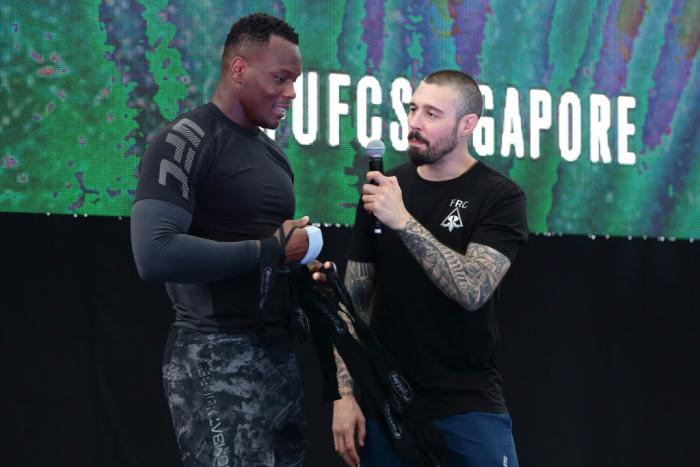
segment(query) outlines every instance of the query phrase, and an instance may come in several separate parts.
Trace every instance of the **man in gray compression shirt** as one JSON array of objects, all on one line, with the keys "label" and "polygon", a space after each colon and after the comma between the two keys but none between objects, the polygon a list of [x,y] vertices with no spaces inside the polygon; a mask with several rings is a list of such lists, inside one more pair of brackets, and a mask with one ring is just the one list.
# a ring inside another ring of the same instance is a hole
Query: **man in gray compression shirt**
[{"label": "man in gray compression shirt", "polygon": [[[304,228],[309,218],[292,220],[295,210],[292,170],[282,149],[258,128],[277,128],[295,95],[293,84],[302,69],[297,34],[286,22],[264,14],[252,14],[237,21],[228,34],[221,63],[221,76],[212,101],[173,120],[156,135],[142,159],[137,191],[131,219],[132,248],[139,273],[144,279],[164,281],[177,316],[166,345],[163,369],[164,385],[184,466],[237,466],[241,465],[296,466],[302,463],[305,444],[301,383],[290,344],[287,266],[300,262],[310,244]],[[275,264],[277,272],[265,286],[268,299],[263,311],[260,303],[261,284],[259,267],[263,257]]]}]

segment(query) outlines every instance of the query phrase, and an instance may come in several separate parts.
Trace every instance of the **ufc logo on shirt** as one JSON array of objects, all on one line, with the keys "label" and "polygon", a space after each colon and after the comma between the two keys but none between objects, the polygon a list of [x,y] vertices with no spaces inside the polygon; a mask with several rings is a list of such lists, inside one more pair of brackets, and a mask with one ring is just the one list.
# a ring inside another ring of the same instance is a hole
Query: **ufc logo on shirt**
[{"label": "ufc logo on shirt", "polygon": [[195,123],[187,118],[183,118],[175,124],[170,132],[166,135],[166,142],[170,144],[176,149],[172,160],[165,158],[161,160],[158,180],[159,184],[165,186],[169,175],[181,183],[183,199],[189,199],[189,176],[193,163],[196,150],[205,134],[203,130]]}]

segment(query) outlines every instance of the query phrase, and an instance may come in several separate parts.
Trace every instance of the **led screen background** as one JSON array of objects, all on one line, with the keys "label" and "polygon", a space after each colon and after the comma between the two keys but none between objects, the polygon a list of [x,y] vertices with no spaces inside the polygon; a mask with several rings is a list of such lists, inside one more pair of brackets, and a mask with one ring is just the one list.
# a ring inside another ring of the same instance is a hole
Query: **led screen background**
[{"label": "led screen background", "polygon": [[[153,133],[170,119],[209,100],[218,79],[221,49],[228,29],[236,19],[251,12],[263,11],[283,17],[299,31],[305,81],[297,100],[304,112],[303,125],[294,132],[293,110],[274,135],[295,167],[298,214],[309,214],[314,222],[351,224],[366,163],[356,116],[381,118],[381,136],[387,145],[386,167],[405,161],[405,152],[389,136],[405,137],[394,103],[407,97],[398,84],[416,86],[429,71],[452,67],[469,73],[491,91],[493,103],[482,120],[492,122],[492,143],[473,151],[477,158],[514,178],[527,192],[529,228],[534,232],[700,238],[699,80],[700,3],[693,0],[642,0],[256,1],[115,0],[109,1],[9,1],[0,5],[0,211],[127,216],[133,199],[139,158]],[[318,76],[316,134],[310,136],[309,71]],[[591,149],[592,113],[599,128],[609,117],[609,130],[597,129],[595,146],[609,146],[610,158]],[[573,151],[575,103],[564,95],[580,103],[580,149]],[[378,104],[366,88],[357,88],[362,78],[380,84]],[[562,155],[562,108],[567,111],[567,156]],[[349,86],[329,83],[332,74],[349,76]],[[533,139],[539,140],[539,157],[533,156]],[[544,101],[531,109],[534,95]],[[333,89],[338,90],[338,104],[333,104]],[[543,127],[533,138],[530,127]],[[331,144],[333,132],[339,144]]]}]

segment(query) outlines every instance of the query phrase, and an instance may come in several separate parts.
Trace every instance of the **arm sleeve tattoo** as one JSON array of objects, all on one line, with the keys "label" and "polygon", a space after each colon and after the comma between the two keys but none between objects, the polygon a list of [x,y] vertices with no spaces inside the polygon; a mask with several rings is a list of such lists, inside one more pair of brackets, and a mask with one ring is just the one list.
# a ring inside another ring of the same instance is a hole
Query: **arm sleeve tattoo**
[{"label": "arm sleeve tattoo", "polygon": [[[335,347],[333,348],[337,371],[338,391],[341,397],[346,396],[353,395],[353,389],[354,387],[352,378],[342,358]],[[345,323],[351,335],[357,340],[358,338],[356,331],[352,322],[346,313],[338,313]],[[341,308],[345,309],[341,304]]]},{"label": "arm sleeve tattoo", "polygon": [[[344,282],[350,294],[353,305],[360,318],[369,324],[372,293],[374,288],[375,269],[374,264],[357,262],[349,260],[347,264],[345,278]],[[353,380],[344,362],[335,348],[334,350],[335,361],[337,369],[338,391],[341,396],[346,396],[353,395]],[[356,331],[348,318],[344,313],[340,313],[341,318],[345,321],[350,333],[357,339]]]},{"label": "arm sleeve tattoo", "polygon": [[470,243],[465,254],[461,254],[440,243],[432,234],[415,220],[411,218],[403,229],[397,230],[397,233],[411,253],[423,268],[432,282],[444,293],[465,309],[473,311],[481,307],[487,300],[498,285],[510,266],[510,262],[507,257],[491,247],[475,243]]},{"label": "arm sleeve tattoo", "polygon": [[333,348],[334,354],[337,370],[338,392],[341,397],[353,395],[353,381],[347,368],[347,367],[339,354],[335,348]]},{"label": "arm sleeve tattoo", "polygon": [[375,283],[375,265],[372,263],[365,263],[348,260],[346,270],[344,283],[349,292],[354,307],[360,318],[369,325],[370,319],[371,307],[373,294]]}]

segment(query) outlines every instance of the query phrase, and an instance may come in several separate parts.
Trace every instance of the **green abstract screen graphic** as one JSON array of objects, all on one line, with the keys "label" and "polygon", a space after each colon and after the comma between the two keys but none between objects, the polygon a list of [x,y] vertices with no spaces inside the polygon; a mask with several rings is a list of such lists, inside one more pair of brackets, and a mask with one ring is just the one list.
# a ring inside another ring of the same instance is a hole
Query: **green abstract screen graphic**
[{"label": "green abstract screen graphic", "polygon": [[0,5],[0,211],[128,216],[136,187],[139,157],[156,131],[174,117],[209,101],[218,79],[222,46],[231,24],[248,13],[263,11],[286,19],[299,32],[304,72],[296,84],[298,98],[273,136],[288,155],[296,174],[297,211],[320,223],[351,224],[367,165],[364,147],[369,139],[382,139],[386,143],[385,168],[406,162],[406,110],[412,91],[429,72],[446,68],[463,70],[479,81],[487,106],[469,149],[476,158],[510,176],[522,186],[528,196],[528,219],[532,232],[687,238],[700,238],[700,59],[700,2],[692,0],[382,0],[335,1],[123,0],[25,1],[9,0]]}]

